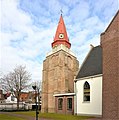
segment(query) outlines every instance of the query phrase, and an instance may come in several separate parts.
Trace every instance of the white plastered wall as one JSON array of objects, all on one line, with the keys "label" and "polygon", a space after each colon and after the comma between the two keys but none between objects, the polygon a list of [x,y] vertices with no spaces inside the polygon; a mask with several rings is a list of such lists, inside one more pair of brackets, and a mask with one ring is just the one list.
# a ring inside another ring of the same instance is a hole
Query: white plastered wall
[{"label": "white plastered wall", "polygon": [[[92,115],[100,115],[98,116],[102,115],[102,76],[97,76],[99,77],[95,76],[97,77],[93,77],[82,79],[77,81],[75,87],[76,97],[75,102],[76,104],[75,109],[76,114]],[[83,89],[84,83],[87,81],[90,85],[90,102],[84,102],[83,99]]]}]

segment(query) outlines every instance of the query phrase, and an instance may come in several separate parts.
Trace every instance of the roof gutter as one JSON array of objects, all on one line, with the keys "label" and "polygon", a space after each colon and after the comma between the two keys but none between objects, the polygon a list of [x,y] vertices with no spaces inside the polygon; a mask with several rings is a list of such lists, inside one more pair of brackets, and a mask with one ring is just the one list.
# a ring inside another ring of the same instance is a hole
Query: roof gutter
[{"label": "roof gutter", "polygon": [[99,75],[94,75],[86,77],[78,78],[79,79],[74,79],[74,82],[76,82],[80,80],[88,79],[96,77],[100,77],[104,74],[97,74]]}]

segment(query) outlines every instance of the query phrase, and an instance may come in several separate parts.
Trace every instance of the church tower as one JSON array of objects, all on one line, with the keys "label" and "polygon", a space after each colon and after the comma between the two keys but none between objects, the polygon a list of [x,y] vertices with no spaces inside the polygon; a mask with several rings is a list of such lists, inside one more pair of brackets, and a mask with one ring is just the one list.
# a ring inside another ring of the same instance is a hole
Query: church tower
[{"label": "church tower", "polygon": [[[78,63],[77,59],[74,54],[70,51],[71,44],[69,41],[69,40],[64,22],[62,14],[61,14],[59,22],[57,28],[53,43],[52,44],[52,51],[50,52],[46,55],[46,59],[43,62],[43,72],[42,89],[42,103],[41,112],[47,112],[52,113],[56,112],[56,106],[57,108],[55,97],[56,94],[63,94],[61,95],[68,93],[67,95],[69,95],[69,93],[73,93],[74,91],[74,76],[76,76],[76,73],[78,69]],[[66,107],[65,105],[64,107]]]}]

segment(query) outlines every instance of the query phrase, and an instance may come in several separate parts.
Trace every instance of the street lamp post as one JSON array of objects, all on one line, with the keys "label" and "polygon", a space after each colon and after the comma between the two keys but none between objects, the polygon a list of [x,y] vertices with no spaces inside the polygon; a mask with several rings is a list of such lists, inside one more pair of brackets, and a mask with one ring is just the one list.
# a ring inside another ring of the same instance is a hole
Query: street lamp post
[{"label": "street lamp post", "polygon": [[32,87],[35,91],[35,97],[36,109],[36,120],[38,120],[38,116],[39,112],[38,112],[37,99],[37,94],[36,85],[32,86]]}]

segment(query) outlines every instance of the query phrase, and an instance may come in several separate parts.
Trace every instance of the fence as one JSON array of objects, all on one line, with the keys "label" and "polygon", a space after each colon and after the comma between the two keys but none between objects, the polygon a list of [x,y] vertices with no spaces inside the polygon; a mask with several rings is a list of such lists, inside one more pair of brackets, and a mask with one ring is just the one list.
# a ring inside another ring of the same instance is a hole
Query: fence
[{"label": "fence", "polygon": [[[12,111],[17,110],[17,103],[0,103],[0,111]],[[30,104],[19,103],[19,110],[28,110],[32,109],[32,105]]]}]

